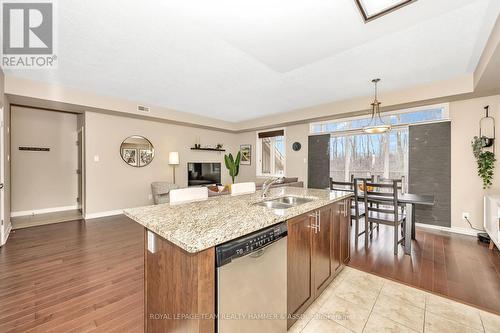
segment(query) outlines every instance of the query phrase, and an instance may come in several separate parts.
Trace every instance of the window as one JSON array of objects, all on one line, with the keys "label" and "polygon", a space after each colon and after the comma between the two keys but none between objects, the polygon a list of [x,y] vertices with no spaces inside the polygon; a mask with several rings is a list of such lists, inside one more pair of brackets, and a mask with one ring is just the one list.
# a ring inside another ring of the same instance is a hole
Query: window
[{"label": "window", "polygon": [[427,122],[448,120],[448,105],[444,104],[391,112],[383,114],[383,121],[394,126],[391,131],[381,134],[367,134],[362,131],[363,126],[369,123],[370,115],[345,119],[341,119],[310,124],[310,130],[311,134],[331,133],[330,146],[330,177],[339,181],[349,181],[352,174],[356,177],[380,176],[384,178],[395,179],[403,178],[407,180],[409,139],[409,125]]},{"label": "window", "polygon": [[[382,113],[382,118],[385,123],[390,124],[394,127],[399,127],[417,123],[437,121],[448,119],[448,104],[443,104],[397,111]],[[311,134],[328,133],[360,130],[370,122],[370,115],[365,116],[355,117],[328,121],[310,124],[310,130]]]},{"label": "window", "polygon": [[411,3],[415,2],[417,0],[355,0],[356,4],[362,15],[365,22],[367,22],[377,18]]},{"label": "window", "polygon": [[403,178],[407,179],[408,145],[408,128],[398,128],[382,134],[352,134],[348,135],[332,136],[330,140],[330,177],[339,181],[349,181],[351,176],[359,177],[380,176],[387,179],[399,179]]},{"label": "window", "polygon": [[257,155],[258,159],[257,168],[257,176],[285,176],[285,136],[284,129],[279,129],[263,132],[257,132]]}]

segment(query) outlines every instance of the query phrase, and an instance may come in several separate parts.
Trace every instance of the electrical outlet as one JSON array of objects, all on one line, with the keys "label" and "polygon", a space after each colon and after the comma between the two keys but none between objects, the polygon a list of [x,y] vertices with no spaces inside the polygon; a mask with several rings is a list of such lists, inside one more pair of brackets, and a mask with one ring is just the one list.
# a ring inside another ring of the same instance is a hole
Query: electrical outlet
[{"label": "electrical outlet", "polygon": [[462,215],[462,219],[465,220],[470,220],[470,213],[467,212],[463,212]]}]

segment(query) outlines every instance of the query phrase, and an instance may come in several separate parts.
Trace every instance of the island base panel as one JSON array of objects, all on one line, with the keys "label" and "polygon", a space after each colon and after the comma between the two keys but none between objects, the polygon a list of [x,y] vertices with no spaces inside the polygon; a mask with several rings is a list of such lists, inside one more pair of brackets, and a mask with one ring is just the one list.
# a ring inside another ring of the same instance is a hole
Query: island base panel
[{"label": "island base panel", "polygon": [[145,229],[145,332],[156,332],[215,333],[215,327],[214,315],[215,311],[215,249],[211,248],[195,254],[189,253],[152,232],[148,235],[149,230]]}]

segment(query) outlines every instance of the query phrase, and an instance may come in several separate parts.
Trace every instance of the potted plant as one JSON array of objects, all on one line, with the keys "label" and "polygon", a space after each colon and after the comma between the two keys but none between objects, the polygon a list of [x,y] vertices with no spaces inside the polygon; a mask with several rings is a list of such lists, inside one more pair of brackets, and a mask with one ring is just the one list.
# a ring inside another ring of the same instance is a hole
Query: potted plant
[{"label": "potted plant", "polygon": [[488,147],[488,138],[484,136],[476,137],[472,141],[473,154],[476,159],[478,171],[478,175],[482,178],[483,182],[483,189],[489,188],[492,184],[494,173],[495,162],[496,160],[494,152],[484,150],[485,147]]},{"label": "potted plant", "polygon": [[241,157],[241,152],[238,152],[237,156],[236,154],[236,159],[234,159],[232,154],[230,152],[228,155],[224,155],[224,159],[226,168],[229,170],[229,173],[232,179],[232,183],[234,184],[235,177],[238,176]]}]

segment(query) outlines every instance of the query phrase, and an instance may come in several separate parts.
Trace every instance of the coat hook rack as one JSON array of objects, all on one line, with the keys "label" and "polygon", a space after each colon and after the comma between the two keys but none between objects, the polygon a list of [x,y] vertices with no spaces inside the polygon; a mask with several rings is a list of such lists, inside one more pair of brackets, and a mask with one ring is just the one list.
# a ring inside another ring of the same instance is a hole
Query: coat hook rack
[{"label": "coat hook rack", "polygon": [[489,116],[489,105],[488,105],[484,107],[486,116],[482,118],[481,119],[479,123],[479,138],[483,137],[483,124],[488,123],[492,124],[491,125],[492,131],[492,137],[487,137],[489,136],[484,135],[483,142],[483,147],[492,147],[494,144],[496,135],[495,128],[495,120],[493,117]]}]

